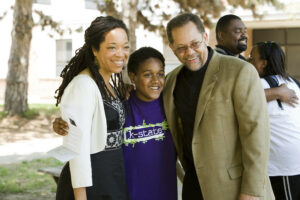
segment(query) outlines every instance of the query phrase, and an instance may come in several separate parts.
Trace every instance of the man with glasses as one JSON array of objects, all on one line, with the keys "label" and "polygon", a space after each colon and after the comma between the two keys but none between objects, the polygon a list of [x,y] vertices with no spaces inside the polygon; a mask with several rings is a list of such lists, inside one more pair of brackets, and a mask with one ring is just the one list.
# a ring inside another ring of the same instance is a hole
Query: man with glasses
[{"label": "man with glasses", "polygon": [[[247,28],[239,16],[231,14],[228,15],[223,15],[218,21],[216,25],[216,37],[217,41],[216,50],[217,52],[225,55],[234,56],[239,58],[243,60],[247,60],[240,54],[247,49],[248,36],[247,32]],[[287,103],[294,107],[297,102],[298,98],[294,90],[289,89],[286,84],[283,84],[278,87],[269,89],[265,89],[266,98],[268,102],[274,100],[278,99],[283,102]]]},{"label": "man with glasses", "polygon": [[176,147],[179,158],[185,171],[182,194],[183,200],[203,199],[208,200],[232,200],[236,199],[243,200],[274,199],[269,180],[266,173],[269,148],[269,125],[266,103],[259,77],[254,67],[248,63],[236,58],[222,55],[216,52],[207,45],[208,37],[198,16],[186,13],[173,18],[167,25],[167,33],[170,47],[182,64],[167,76],[163,94],[164,106],[168,122]]}]

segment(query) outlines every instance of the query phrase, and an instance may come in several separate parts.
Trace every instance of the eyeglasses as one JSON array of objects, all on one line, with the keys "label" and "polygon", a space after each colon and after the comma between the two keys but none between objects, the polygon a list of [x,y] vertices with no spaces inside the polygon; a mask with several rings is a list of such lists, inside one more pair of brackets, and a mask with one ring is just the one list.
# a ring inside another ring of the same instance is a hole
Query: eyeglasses
[{"label": "eyeglasses", "polygon": [[194,50],[196,50],[200,48],[201,44],[203,41],[203,40],[201,41],[195,41],[193,42],[189,45],[180,46],[174,49],[174,51],[178,54],[182,54],[186,53],[186,51],[190,48]]}]

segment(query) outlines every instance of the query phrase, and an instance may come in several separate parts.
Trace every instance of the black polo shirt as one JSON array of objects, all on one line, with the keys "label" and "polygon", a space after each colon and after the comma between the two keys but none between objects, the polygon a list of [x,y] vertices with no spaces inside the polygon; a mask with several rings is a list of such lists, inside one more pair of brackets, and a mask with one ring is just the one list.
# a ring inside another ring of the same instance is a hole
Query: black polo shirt
[{"label": "black polo shirt", "polygon": [[197,104],[201,88],[204,78],[205,73],[209,62],[213,54],[213,50],[208,46],[208,57],[206,62],[203,67],[202,67],[197,71],[192,71],[188,69],[188,68],[184,66],[178,75],[176,85],[173,93],[175,102],[176,109],[182,121],[184,135],[184,139],[183,154],[189,168],[194,168],[194,163],[192,153],[192,145],[193,131]]}]

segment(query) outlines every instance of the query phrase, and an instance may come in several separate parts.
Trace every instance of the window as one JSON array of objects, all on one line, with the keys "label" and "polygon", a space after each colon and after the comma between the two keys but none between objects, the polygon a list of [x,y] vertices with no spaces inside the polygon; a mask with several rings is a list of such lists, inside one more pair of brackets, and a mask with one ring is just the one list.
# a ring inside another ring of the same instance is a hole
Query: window
[{"label": "window", "polygon": [[33,3],[43,4],[50,5],[51,4],[51,0],[34,0]]},{"label": "window", "polygon": [[105,0],[85,0],[85,8],[88,9],[97,9],[97,1],[98,3],[98,4],[102,6],[105,5]]},{"label": "window", "polygon": [[70,60],[72,56],[72,40],[64,39],[60,39],[62,40],[56,40],[56,75],[59,76],[61,72],[64,68],[66,65]]},{"label": "window", "polygon": [[300,46],[300,38],[299,36],[300,32],[300,28],[278,28],[276,29],[257,29],[253,31],[253,44],[254,44],[261,41],[274,41],[279,44],[284,51],[286,56],[286,64],[287,72],[292,76],[298,80],[300,80],[299,56]]}]

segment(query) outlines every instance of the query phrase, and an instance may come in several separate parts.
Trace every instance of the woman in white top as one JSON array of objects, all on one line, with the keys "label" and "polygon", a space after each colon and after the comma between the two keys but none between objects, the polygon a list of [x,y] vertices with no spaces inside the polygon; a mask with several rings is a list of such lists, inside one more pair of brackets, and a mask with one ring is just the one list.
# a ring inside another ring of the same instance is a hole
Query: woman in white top
[{"label": "woman in white top", "polygon": [[[268,107],[270,119],[270,124],[271,136],[268,172],[276,199],[281,200],[299,200],[300,198],[300,119],[300,107],[298,103],[293,107],[283,102],[276,100],[268,102]],[[300,95],[300,91],[296,81],[287,74],[285,66],[285,55],[279,45],[274,42],[267,41],[258,43],[253,47],[249,61],[254,65],[260,75],[263,87],[266,89],[270,87],[269,83],[272,85],[271,81],[275,81],[276,85],[286,84],[288,88],[294,90],[299,99]],[[265,81],[269,79],[271,80],[269,82]]]},{"label": "woman in white top", "polygon": [[121,20],[109,16],[107,17],[97,17],[85,31],[85,42],[83,46],[77,50],[75,55],[61,73],[63,79],[62,83],[56,92],[57,105],[60,104],[62,113],[67,110],[72,119],[69,119],[70,123],[80,129],[82,133],[79,149],[79,155],[69,161],[65,166],[61,174],[58,186],[56,199],[61,200],[67,200],[71,199],[82,200],[99,200],[103,199],[118,200],[128,200],[128,195],[124,173],[123,155],[121,147],[122,143],[122,129],[125,119],[122,101],[125,97],[125,92],[121,74],[122,69],[125,65],[129,56],[128,33],[126,26]]}]

